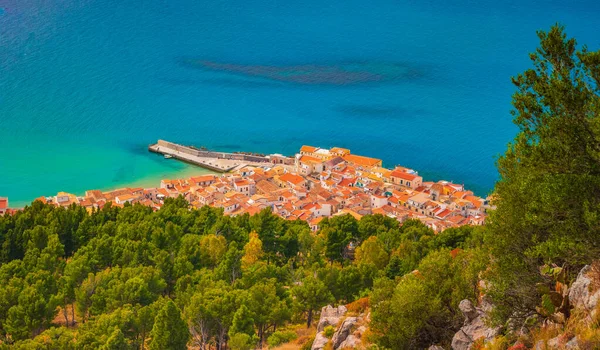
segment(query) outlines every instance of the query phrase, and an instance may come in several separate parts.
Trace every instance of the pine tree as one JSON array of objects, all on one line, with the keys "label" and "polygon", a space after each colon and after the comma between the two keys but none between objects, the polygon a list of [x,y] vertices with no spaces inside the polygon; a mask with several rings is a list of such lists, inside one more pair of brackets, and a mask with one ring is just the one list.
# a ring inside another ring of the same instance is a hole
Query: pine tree
[{"label": "pine tree", "polygon": [[402,276],[404,271],[403,270],[403,264],[401,258],[397,255],[393,255],[391,258],[389,263],[385,269],[385,275],[390,279],[394,279],[398,276]]},{"label": "pine tree", "polygon": [[187,349],[187,345],[190,335],[186,324],[182,318],[180,310],[177,307],[174,302],[170,301],[160,310],[157,316],[151,332],[150,350],[183,350]]},{"label": "pine tree", "polygon": [[313,277],[307,277],[302,282],[302,284],[292,289],[292,294],[295,298],[297,304],[297,308],[307,313],[307,328],[310,328],[313,318],[314,311],[317,310],[334,299],[331,293],[325,284],[321,281]]},{"label": "pine tree", "polygon": [[547,32],[539,31],[540,46],[530,57],[534,66],[512,80],[517,89],[513,97],[513,118],[520,131],[505,153],[498,161],[500,180],[496,186],[494,196],[497,210],[490,215],[488,242],[494,257],[494,274],[490,277],[497,321],[503,322],[510,317],[514,322],[525,321],[529,316],[537,314],[536,306],[541,302],[540,287],[554,288],[554,283],[539,273],[539,266],[546,264],[556,264],[573,274],[600,254],[600,51],[591,52],[585,47],[578,51],[575,39],[567,38],[563,27],[556,25]]},{"label": "pine tree", "polygon": [[119,328],[115,327],[115,329],[111,335],[106,342],[105,346],[102,346],[101,350],[126,350],[131,349],[127,342],[122,332]]},{"label": "pine tree", "polygon": [[229,331],[230,337],[238,333],[242,333],[251,336],[255,335],[254,326],[254,320],[249,309],[244,304],[234,313],[232,325]]}]

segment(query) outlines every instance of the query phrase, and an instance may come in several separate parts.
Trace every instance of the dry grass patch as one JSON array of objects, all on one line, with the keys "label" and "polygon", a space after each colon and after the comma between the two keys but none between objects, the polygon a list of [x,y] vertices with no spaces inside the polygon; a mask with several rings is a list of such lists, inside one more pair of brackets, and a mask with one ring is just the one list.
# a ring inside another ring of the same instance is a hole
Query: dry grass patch
[{"label": "dry grass patch", "polygon": [[364,297],[346,305],[349,314],[356,316],[362,313],[365,313],[369,307],[369,299],[368,297]]}]

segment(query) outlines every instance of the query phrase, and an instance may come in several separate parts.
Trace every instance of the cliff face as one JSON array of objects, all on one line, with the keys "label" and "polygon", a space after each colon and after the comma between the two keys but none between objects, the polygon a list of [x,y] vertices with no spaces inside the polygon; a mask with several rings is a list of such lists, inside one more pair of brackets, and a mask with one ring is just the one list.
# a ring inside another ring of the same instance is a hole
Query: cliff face
[{"label": "cliff face", "polygon": [[[484,349],[531,349],[540,350],[563,349],[600,349],[600,330],[597,330],[598,319],[597,310],[599,306],[600,292],[600,269],[592,266],[585,266],[579,273],[577,279],[566,289],[564,294],[570,307],[570,318],[565,319],[563,314],[553,314],[530,330],[518,334],[509,332],[500,338],[501,328],[491,328],[486,323],[486,317],[493,307],[485,297],[477,307],[468,300],[461,301],[459,307],[465,318],[463,327],[454,335],[451,346],[453,350],[465,350],[480,349],[482,345]],[[442,350],[440,346],[429,348],[433,350]]]}]

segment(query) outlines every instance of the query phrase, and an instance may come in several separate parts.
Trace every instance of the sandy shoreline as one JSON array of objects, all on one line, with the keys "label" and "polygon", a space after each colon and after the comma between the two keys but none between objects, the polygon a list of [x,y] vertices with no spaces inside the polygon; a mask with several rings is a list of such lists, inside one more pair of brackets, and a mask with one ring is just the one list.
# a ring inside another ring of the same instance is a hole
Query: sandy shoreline
[{"label": "sandy shoreline", "polygon": [[[196,166],[186,164],[185,168],[173,171],[168,171],[161,174],[153,174],[131,181],[115,184],[114,183],[105,187],[101,186],[100,188],[90,188],[86,190],[100,190],[105,192],[121,188],[132,187],[130,188],[138,187],[147,188],[160,187],[160,183],[162,179],[182,179],[200,175],[216,173],[215,172]],[[11,208],[21,208],[31,204],[34,199],[43,196],[52,196],[57,194],[55,193],[40,193],[38,196],[30,200],[20,201],[10,201],[9,203]],[[83,196],[85,193],[74,192],[70,192],[68,187],[60,190],[61,191],[74,194],[78,196]]]}]

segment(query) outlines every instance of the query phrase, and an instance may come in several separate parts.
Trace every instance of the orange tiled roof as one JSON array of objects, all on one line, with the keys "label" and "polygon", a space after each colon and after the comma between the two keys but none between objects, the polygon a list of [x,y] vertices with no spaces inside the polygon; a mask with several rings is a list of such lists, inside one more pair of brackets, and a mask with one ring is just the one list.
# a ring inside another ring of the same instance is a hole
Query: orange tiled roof
[{"label": "orange tiled roof", "polygon": [[299,161],[304,162],[322,163],[324,161],[320,159],[315,157],[304,155],[300,157]]},{"label": "orange tiled roof", "polygon": [[311,146],[303,145],[300,150],[302,152],[306,152],[310,153],[315,152],[318,148]]},{"label": "orange tiled roof", "polygon": [[214,175],[206,175],[202,176],[192,177],[190,178],[191,182],[198,183],[212,181],[216,178],[215,177]]},{"label": "orange tiled roof", "polygon": [[349,154],[351,150],[339,147],[334,147],[329,150],[334,153]]},{"label": "orange tiled roof", "polygon": [[349,154],[342,158],[346,161],[357,165],[371,167],[379,165],[382,161],[379,159]]},{"label": "orange tiled roof", "polygon": [[348,179],[344,178],[338,185],[340,186],[349,187],[355,183],[355,179]]},{"label": "orange tiled roof", "polygon": [[412,181],[418,177],[419,176],[415,175],[397,170],[394,170],[390,175],[390,177],[400,178],[408,181]]},{"label": "orange tiled roof", "polygon": [[295,185],[297,185],[301,184],[305,181],[303,177],[301,176],[290,173],[285,173],[279,177],[280,180],[285,182],[289,182]]}]

